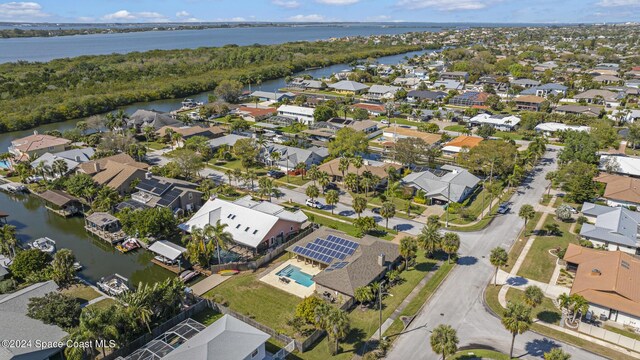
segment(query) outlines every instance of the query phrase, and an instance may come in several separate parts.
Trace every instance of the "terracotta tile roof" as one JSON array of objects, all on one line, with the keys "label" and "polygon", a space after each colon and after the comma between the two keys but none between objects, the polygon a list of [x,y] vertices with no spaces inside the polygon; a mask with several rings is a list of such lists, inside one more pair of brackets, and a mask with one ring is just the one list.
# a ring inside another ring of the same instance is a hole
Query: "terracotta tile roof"
[{"label": "terracotta tile roof", "polygon": [[627,202],[640,203],[640,179],[613,174],[602,173],[593,180],[607,184],[605,191],[603,196],[608,199],[625,201]]},{"label": "terracotta tile roof", "polygon": [[364,109],[368,111],[385,112],[385,108],[383,105],[371,104],[360,103],[352,105],[352,108],[357,108]]},{"label": "terracotta tile roof", "polygon": [[546,100],[545,98],[533,95],[523,95],[516,98],[515,97],[515,102],[536,103],[541,103],[545,101]]},{"label": "terracotta tile roof", "polygon": [[12,145],[21,152],[25,153],[31,151],[57,146],[64,145],[71,143],[71,141],[67,139],[52,136],[48,135],[38,134],[34,134],[32,135],[18,139],[12,141]]},{"label": "terracotta tile roof", "polygon": [[383,130],[385,134],[386,133],[397,134],[398,138],[405,137],[412,137],[419,138],[423,139],[426,143],[431,144],[435,143],[441,139],[441,135],[439,134],[428,133],[424,132],[399,126],[395,126],[394,124]]},{"label": "terracotta tile roof", "polygon": [[636,316],[640,316],[640,266],[640,258],[631,255],[620,251],[606,251],[584,248],[574,244],[569,244],[564,260],[578,265],[578,267],[570,294],[578,294],[583,296],[590,302],[606,308],[612,308]]},{"label": "terracotta tile roof", "polygon": [[134,176],[138,178],[144,176],[146,172],[146,170],[134,164],[123,164],[112,161],[107,161],[103,170],[93,176],[93,179],[99,184],[107,186],[114,189],[118,189]]},{"label": "terracotta tile roof", "polygon": [[464,136],[459,136],[444,145],[444,146],[465,147],[471,148],[475,147],[480,144],[479,143],[483,141],[483,138],[479,137],[471,136],[466,136],[462,135]]}]

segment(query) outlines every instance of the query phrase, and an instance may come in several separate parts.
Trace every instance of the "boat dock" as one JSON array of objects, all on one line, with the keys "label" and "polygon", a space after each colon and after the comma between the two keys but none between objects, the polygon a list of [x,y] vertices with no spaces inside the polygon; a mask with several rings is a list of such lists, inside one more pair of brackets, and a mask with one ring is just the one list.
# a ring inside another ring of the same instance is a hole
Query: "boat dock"
[{"label": "boat dock", "polygon": [[0,185],[0,190],[9,193],[23,193],[28,191],[28,189],[24,184],[16,182],[8,182]]},{"label": "boat dock", "polygon": [[180,274],[182,271],[186,270],[185,267],[176,265],[170,265],[166,264],[161,261],[154,258],[150,261],[157,265],[162,267],[176,274]]}]

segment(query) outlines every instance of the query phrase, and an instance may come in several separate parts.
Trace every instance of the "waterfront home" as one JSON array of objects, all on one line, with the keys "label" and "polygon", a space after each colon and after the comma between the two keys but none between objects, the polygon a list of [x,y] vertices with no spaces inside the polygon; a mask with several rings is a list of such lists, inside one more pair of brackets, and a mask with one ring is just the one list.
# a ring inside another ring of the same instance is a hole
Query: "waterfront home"
[{"label": "waterfront home", "polygon": [[566,95],[567,87],[563,85],[554,83],[549,83],[541,85],[531,87],[522,91],[519,95],[533,95],[543,97],[545,97],[551,94],[555,95],[560,94]]},{"label": "waterfront home", "polygon": [[447,143],[443,145],[442,151],[444,156],[454,156],[462,152],[466,152],[480,144],[484,139],[480,137],[474,136],[468,136],[462,135],[455,138]]},{"label": "waterfront home", "polygon": [[46,203],[45,207],[49,210],[57,214],[65,217],[72,216],[81,212],[82,204],[79,198],[74,197],[61,190],[47,190],[39,195]]},{"label": "waterfront home", "polygon": [[135,129],[137,133],[141,133],[145,127],[151,127],[156,131],[165,126],[171,126],[180,127],[185,125],[185,124],[168,114],[153,110],[149,110],[139,109],[126,119],[126,127]]},{"label": "waterfront home", "polygon": [[449,101],[449,105],[464,106],[468,107],[477,106],[484,106],[487,99],[491,94],[485,92],[469,91],[462,94],[452,97]]},{"label": "waterfront home", "polygon": [[541,123],[535,126],[534,130],[537,132],[542,133],[546,136],[552,136],[557,133],[563,131],[570,131],[589,132],[591,128],[587,126],[573,125],[569,125],[561,123],[551,122],[546,123]]},{"label": "waterfront home", "polygon": [[515,98],[514,100],[516,104],[516,108],[519,110],[534,111],[540,111],[541,106],[546,100],[545,98],[534,95],[522,95]]},{"label": "waterfront home", "polygon": [[[74,172],[80,164],[90,161],[95,152],[93,148],[87,147],[89,148],[74,149],[53,153],[47,152],[31,162],[31,167],[37,172],[41,169],[45,174],[45,178],[56,178]],[[66,173],[61,174],[53,169],[53,164],[58,160],[64,161],[66,165]]]},{"label": "waterfront home", "polygon": [[63,347],[54,346],[64,340],[68,333],[56,325],[45,324],[41,321],[27,316],[29,300],[35,297],[43,297],[47,294],[58,291],[58,287],[54,281],[50,280],[28,286],[13,293],[2,295],[0,299],[0,339],[13,339],[33,344],[38,341],[48,345],[43,347],[31,346],[8,346],[0,348],[0,359],[23,360],[40,360],[62,358],[61,354]]},{"label": "waterfront home", "polygon": [[640,325],[640,283],[637,279],[640,275],[640,258],[621,251],[601,251],[587,248],[574,244],[569,244],[563,259],[567,264],[567,269],[575,274],[570,293],[583,296],[589,303],[589,312],[587,316],[599,320],[607,320],[635,328]]},{"label": "waterfront home", "polygon": [[335,91],[335,92],[343,94],[356,95],[364,93],[370,87],[366,85],[358,82],[346,80],[343,80],[329,85],[327,86]]},{"label": "waterfront home", "polygon": [[202,192],[197,189],[197,184],[182,180],[177,179],[154,176],[150,173],[146,173],[145,177],[138,182],[130,199],[121,203],[116,207],[120,210],[126,207],[137,208],[152,207],[163,207],[171,209],[175,213],[183,213],[197,210],[200,206],[202,202]]},{"label": "waterfront home", "polygon": [[224,135],[225,131],[224,129],[218,126],[164,126],[156,131],[156,135],[160,137],[165,138],[166,141],[171,142],[172,140],[168,138],[167,133],[171,131],[178,134],[182,135],[182,140],[185,140],[195,136],[201,136],[210,139],[216,138],[220,137]]},{"label": "waterfront home", "polygon": [[421,190],[425,192],[425,197],[432,199],[439,203],[454,202],[460,203],[467,199],[473,192],[479,184],[480,179],[463,168],[451,165],[445,165],[438,169],[428,169],[424,171],[414,172],[406,176],[402,180],[403,183],[417,190]]},{"label": "waterfront home", "polygon": [[521,120],[520,118],[512,115],[492,115],[484,113],[475,116],[469,120],[469,124],[472,126],[488,125],[499,131],[512,131],[516,130]]},{"label": "waterfront home", "polygon": [[555,108],[554,112],[562,114],[584,115],[594,117],[598,117],[602,109],[603,108],[595,106],[571,105],[562,105]]},{"label": "waterfront home", "polygon": [[247,121],[258,122],[268,118],[277,114],[277,109],[270,107],[265,108],[257,107],[241,106],[236,109],[235,113]]},{"label": "waterfront home", "polygon": [[292,79],[292,81],[287,84],[287,87],[294,89],[307,90],[319,90],[327,87],[321,80],[305,79],[301,77],[296,78]]},{"label": "waterfront home", "polygon": [[353,304],[356,290],[357,289],[382,280],[387,272],[395,267],[400,259],[399,248],[397,244],[367,235],[361,238],[352,237],[333,229],[323,227],[308,235],[287,249],[298,261],[320,268],[322,271],[314,275],[312,280],[315,284],[316,293],[327,299],[341,303]]},{"label": "waterfront home", "polygon": [[370,87],[365,95],[366,98],[377,100],[380,99],[394,99],[395,95],[401,88],[396,86],[380,85],[375,84]]},{"label": "waterfront home", "polygon": [[8,150],[13,156],[15,161],[31,161],[41,156],[46,153],[52,153],[61,152],[67,150],[71,143],[71,140],[70,140],[49,135],[38,134],[35,130],[33,134],[25,137],[13,140]]},{"label": "waterfront home", "polygon": [[256,98],[262,102],[266,101],[273,102],[280,102],[284,100],[293,100],[296,95],[290,92],[285,93],[275,92],[259,91],[255,91],[250,94],[250,96]]},{"label": "waterfront home", "polygon": [[458,71],[454,71],[450,72],[444,72],[440,74],[440,79],[443,80],[454,80],[462,82],[467,82],[469,79],[469,74],[468,72]]},{"label": "waterfront home", "polygon": [[613,206],[636,207],[640,206],[640,179],[613,174],[601,173],[598,177],[594,178],[594,181],[606,184],[605,190],[602,197],[607,200],[607,206]]},{"label": "waterfront home", "polygon": [[121,224],[118,218],[106,212],[95,212],[85,217],[85,229],[89,232],[110,243],[113,244],[117,243],[125,239],[126,235],[122,230]]},{"label": "waterfront home", "polygon": [[224,146],[233,147],[238,140],[243,139],[250,139],[249,137],[235,134],[229,134],[227,135],[212,139],[207,142],[208,146],[215,150],[219,148]]},{"label": "waterfront home", "polygon": [[638,254],[638,248],[640,244],[638,237],[638,233],[640,222],[640,213],[628,209],[624,207],[611,207],[585,202],[582,208],[582,214],[591,222],[583,224],[579,234],[583,239],[588,240],[596,247],[602,248],[611,251],[619,250],[631,254]]},{"label": "waterfront home", "polygon": [[416,90],[412,90],[407,93],[407,102],[419,102],[423,101],[434,102],[438,102],[445,98],[447,94],[445,92],[439,91]]},{"label": "waterfront home", "polygon": [[132,184],[136,181],[144,178],[149,165],[135,161],[130,155],[123,153],[83,163],[78,166],[78,172],[90,175],[96,183],[109,187],[117,191],[123,196],[129,193],[132,189]]},{"label": "waterfront home", "polygon": [[342,181],[344,176],[351,173],[354,174],[361,175],[365,172],[369,172],[383,180],[388,177],[388,169],[392,167],[397,170],[402,169],[401,165],[393,163],[389,163],[371,160],[363,160],[363,166],[359,169],[355,168],[351,162],[343,174],[339,167],[339,162],[340,158],[335,158],[319,166],[317,170],[326,172],[329,174],[333,181]]},{"label": "waterfront home", "polygon": [[386,113],[386,109],[384,105],[380,104],[358,103],[351,106],[352,109],[363,109],[367,111],[369,115],[376,116],[382,115]]},{"label": "waterfront home", "polygon": [[399,77],[394,80],[392,84],[395,85],[401,86],[408,89],[412,89],[417,87],[422,81],[423,80],[417,77]]},{"label": "waterfront home", "polygon": [[278,109],[278,115],[281,116],[294,119],[299,122],[308,125],[314,123],[314,109],[306,107],[290,105],[281,105]]},{"label": "waterfront home", "polygon": [[640,158],[627,156],[620,154],[602,154],[600,158],[599,167],[601,171],[634,177],[640,177]]},{"label": "waterfront home", "polygon": [[[260,155],[263,162],[272,166],[277,166],[282,170],[287,171],[294,168],[297,164],[301,163],[305,164],[305,168],[309,168],[311,165],[320,164],[327,158],[329,154],[327,148],[315,146],[307,149],[300,148],[276,144],[267,144],[262,150]],[[279,160],[275,161],[270,156],[275,152],[279,153]]]},{"label": "waterfront home", "polygon": [[227,225],[226,229],[233,237],[233,241],[241,246],[249,249],[256,253],[262,252],[283,243],[300,230],[307,221],[307,217],[300,209],[292,212],[279,205],[264,201],[253,201],[250,195],[233,201],[229,201],[217,198],[206,202],[186,223],[182,224],[180,228],[188,232],[196,228],[202,228],[208,224],[215,225],[218,221]]}]

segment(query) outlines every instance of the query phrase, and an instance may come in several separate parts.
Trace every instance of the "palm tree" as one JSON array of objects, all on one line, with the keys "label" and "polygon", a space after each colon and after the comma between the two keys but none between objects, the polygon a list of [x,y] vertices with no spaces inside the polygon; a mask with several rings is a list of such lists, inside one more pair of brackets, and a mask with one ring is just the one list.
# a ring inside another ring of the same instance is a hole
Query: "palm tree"
[{"label": "palm tree", "polygon": [[316,164],[313,164],[309,169],[307,173],[308,173],[309,178],[313,180],[313,184],[315,185],[320,173]]},{"label": "palm tree", "polygon": [[343,182],[345,181],[345,173],[348,169],[350,165],[350,159],[346,157],[341,157],[339,161],[339,165],[338,168],[340,172],[341,170]]},{"label": "palm tree", "polygon": [[361,182],[362,184],[365,188],[365,197],[368,197],[368,193],[369,189],[373,188],[376,184],[380,182],[380,179],[369,171],[364,171],[363,174]]},{"label": "palm tree", "polygon": [[280,152],[278,151],[272,151],[269,155],[269,157],[271,161],[271,166],[273,166],[280,161],[282,156]]},{"label": "palm tree", "polygon": [[442,248],[448,255],[448,260],[450,263],[451,255],[453,254],[457,254],[460,246],[460,238],[458,234],[450,232],[446,232],[444,236],[442,242]]},{"label": "palm tree", "polygon": [[331,211],[333,215],[334,211],[335,206],[332,206],[339,202],[339,192],[336,190],[330,190],[326,193],[325,198],[325,200],[327,204],[327,205],[331,205]]},{"label": "palm tree", "polygon": [[173,148],[177,148],[178,147],[180,142],[183,138],[184,137],[180,134],[176,132],[175,132],[171,134],[171,141],[173,145],[175,142],[175,147]]},{"label": "palm tree", "polygon": [[360,167],[361,169],[364,164],[364,161],[361,156],[355,156],[357,157],[353,158],[351,162],[356,170],[356,175],[358,179],[358,183],[357,190],[359,193],[360,172],[359,174]]},{"label": "palm tree", "polygon": [[210,224],[206,224],[203,229],[203,234],[205,238],[209,241],[209,244],[213,244],[217,253],[218,260],[218,264],[221,264],[221,249],[226,249],[228,244],[233,240],[233,235],[225,230],[228,225],[222,223],[218,219],[215,226]]},{"label": "palm tree", "polygon": [[431,335],[430,340],[431,347],[434,352],[442,355],[444,360],[446,359],[447,355],[450,355],[456,352],[459,341],[456,330],[449,325],[439,324],[433,331]]},{"label": "palm tree", "polygon": [[346,187],[352,191],[355,191],[358,186],[358,178],[356,174],[350,173],[349,172],[344,179],[344,183]]},{"label": "palm tree", "polygon": [[528,204],[522,205],[519,211],[519,217],[523,218],[525,222],[525,228],[526,226],[528,221],[534,218],[535,216],[535,210],[532,205]]},{"label": "palm tree", "polygon": [[427,256],[431,256],[438,250],[441,248],[441,241],[442,237],[440,231],[441,226],[439,222],[431,222],[424,226],[420,234],[418,235],[417,240],[420,245],[426,252]]},{"label": "palm tree", "polygon": [[571,296],[566,293],[561,293],[563,294],[560,294],[557,300],[561,309],[564,309],[568,311],[571,307],[572,303],[572,299]]},{"label": "palm tree", "polygon": [[382,204],[382,206],[380,209],[380,214],[386,221],[385,228],[388,229],[388,222],[389,218],[394,217],[396,212],[395,204],[391,201],[387,201]]},{"label": "palm tree", "polygon": [[17,244],[16,231],[16,227],[12,225],[6,224],[0,228],[0,253],[7,254],[11,258],[15,257],[16,252],[15,251]]},{"label": "palm tree", "polygon": [[408,260],[416,255],[417,251],[417,242],[415,238],[409,236],[405,236],[400,240],[399,251],[401,256],[403,256],[405,263],[405,271],[408,266]]},{"label": "palm tree", "polygon": [[251,169],[247,169],[246,174],[246,180],[250,182],[251,186],[251,191],[255,190],[254,189],[254,182],[257,178],[257,174],[256,174],[255,170]]},{"label": "palm tree", "polygon": [[325,189],[326,187],[330,182],[330,178],[328,173],[324,171],[320,171],[318,174],[317,179],[319,185],[321,186],[323,194],[325,193]]},{"label": "palm tree", "polygon": [[327,321],[325,330],[327,331],[329,338],[333,338],[335,342],[335,349],[334,354],[337,354],[339,350],[339,341],[345,337],[348,333],[350,329],[350,321],[348,316],[346,312],[340,309],[336,308],[332,308],[329,314]]},{"label": "palm tree", "polygon": [[58,174],[59,177],[61,177],[68,172],[68,165],[65,160],[61,159],[57,159],[52,162],[52,170],[53,172]]},{"label": "palm tree", "polygon": [[208,247],[206,246],[204,233],[202,228],[192,228],[191,230],[190,239],[186,246],[187,250],[187,256],[188,260],[192,263],[198,264],[201,266],[205,266],[209,263],[209,259],[211,254]]},{"label": "palm tree", "polygon": [[372,301],[375,297],[375,296],[372,291],[372,289],[368,286],[362,286],[357,288],[356,287],[354,295],[355,300],[362,304]]},{"label": "palm tree", "polygon": [[97,193],[96,197],[92,204],[92,207],[97,210],[104,211],[110,211],[120,202],[120,197],[118,193],[115,189],[105,186],[103,186]]},{"label": "palm tree", "polygon": [[229,185],[231,185],[232,180],[234,176],[234,175],[233,171],[229,169],[225,171],[225,175],[228,177]]},{"label": "palm tree", "polygon": [[316,185],[311,184],[313,185],[309,185],[305,191],[305,193],[312,201],[319,196],[320,192]]},{"label": "palm tree", "polygon": [[576,294],[574,294],[570,297],[572,298],[573,312],[572,322],[575,322],[578,314],[579,312],[582,315],[586,314],[589,308],[589,303],[583,296]]},{"label": "palm tree", "polygon": [[532,308],[535,308],[541,304],[544,298],[544,295],[542,291],[539,287],[534,285],[529,285],[531,286],[527,286],[524,292],[524,303]]},{"label": "palm tree", "polygon": [[512,338],[509,358],[513,358],[513,349],[516,336],[525,332],[528,331],[532,323],[531,312],[531,308],[522,303],[516,302],[509,302],[502,318],[502,323],[506,330],[507,330],[512,334]]},{"label": "palm tree", "polygon": [[269,201],[271,201],[271,196],[273,192],[273,180],[267,177],[261,177],[258,182],[259,190],[259,194],[261,198],[268,195]]},{"label": "palm tree", "polygon": [[140,283],[135,292],[126,292],[119,297],[122,302],[126,304],[124,309],[129,318],[135,322],[139,322],[145,325],[149,333],[151,333],[150,324],[152,320],[153,312],[148,303],[148,295],[151,291],[151,288],[146,284]]},{"label": "palm tree", "polygon": [[545,353],[544,354],[544,360],[569,360],[571,359],[571,355],[566,353],[560,348],[554,348],[549,351]]},{"label": "palm tree", "polygon": [[505,249],[501,247],[497,247],[491,250],[490,257],[490,263],[495,267],[494,282],[494,286],[497,286],[497,276],[498,270],[500,266],[505,266],[508,262],[508,254]]},{"label": "palm tree", "polygon": [[364,198],[360,196],[356,196],[353,198],[352,205],[353,209],[357,214],[359,220],[361,214],[366,208],[367,204],[367,200]]},{"label": "palm tree", "polygon": [[[301,176],[301,178],[303,181],[306,173],[306,164],[301,162],[299,163],[297,163],[294,168],[296,171],[300,172]],[[287,173],[288,175],[288,172]]]}]

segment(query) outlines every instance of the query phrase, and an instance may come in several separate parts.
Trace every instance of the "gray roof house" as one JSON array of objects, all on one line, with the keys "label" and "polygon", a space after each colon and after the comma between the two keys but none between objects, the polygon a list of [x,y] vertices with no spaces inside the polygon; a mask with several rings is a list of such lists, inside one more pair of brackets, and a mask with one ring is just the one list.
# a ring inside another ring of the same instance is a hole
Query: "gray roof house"
[{"label": "gray roof house", "polygon": [[542,83],[540,81],[529,79],[523,78],[521,79],[517,79],[510,82],[511,85],[520,86],[524,88],[529,88],[538,86]]},{"label": "gray roof house", "polygon": [[[307,149],[300,148],[276,144],[268,144],[261,153],[266,162],[272,163],[278,166],[282,169],[293,169],[297,163],[304,163],[308,167],[315,164],[320,164],[329,154],[327,148],[315,146]],[[280,154],[280,160],[276,162],[271,161],[270,154],[276,151]]]},{"label": "gray roof house", "polygon": [[349,92],[357,94],[360,93],[369,88],[367,85],[358,82],[346,80],[344,80],[328,85],[328,87],[340,92]]},{"label": "gray roof house", "polygon": [[549,83],[538,86],[531,87],[524,90],[519,95],[534,95],[538,96],[545,97],[550,94],[557,94],[561,93],[565,95],[568,88],[564,85],[553,83]]},{"label": "gray roof house", "polygon": [[431,101],[439,101],[446,97],[447,93],[440,91],[430,91],[412,90],[407,93],[407,100],[411,102],[418,101],[426,100]]},{"label": "gray roof house", "polygon": [[427,197],[443,202],[447,202],[449,200],[453,202],[461,202],[471,195],[480,181],[480,179],[465,169],[455,166],[449,165],[445,165],[438,169],[431,169],[424,171],[411,173],[402,179],[403,183],[426,192]]},{"label": "gray roof house", "polygon": [[167,114],[158,111],[139,109],[132,114],[127,121],[127,127],[131,128],[134,127],[139,131],[145,127],[152,126],[156,131],[165,126],[183,126],[183,123]]},{"label": "gray roof house", "polygon": [[590,223],[584,223],[580,232],[581,237],[590,241],[597,247],[601,247],[611,251],[619,250],[627,253],[638,254],[638,248],[640,245],[638,238],[638,227],[640,224],[640,213],[628,209],[624,207],[614,207],[604,206],[586,202],[583,205],[582,211],[585,217],[590,220]]},{"label": "gray roof house", "polygon": [[[49,342],[56,342],[60,341],[69,334],[56,326],[45,324],[39,320],[33,319],[26,315],[28,307],[29,299],[35,297],[41,297],[51,292],[57,291],[58,287],[52,280],[47,282],[37,283],[10,294],[0,295],[0,339],[14,339]],[[0,347],[0,359],[7,360],[41,360],[48,359],[61,351],[61,348],[52,348],[42,349],[34,346],[30,347]]]},{"label": "gray roof house", "polygon": [[296,95],[290,92],[284,93],[276,92],[258,91],[254,91],[251,95],[252,97],[256,97],[257,98],[261,101],[273,101],[278,102],[283,100],[284,99],[291,99],[295,98]]},{"label": "gray roof house", "polygon": [[41,162],[45,168],[51,168],[55,160],[63,160],[67,165],[68,173],[72,172],[79,164],[90,161],[95,152],[93,148],[87,147],[89,148],[76,149],[68,150],[56,153],[45,153],[31,163],[31,167],[34,168],[38,167]]},{"label": "gray roof house", "polygon": [[395,97],[396,92],[400,90],[400,87],[384,85],[376,85],[371,86],[368,90],[366,97],[373,99],[391,99]]},{"label": "gray roof house", "polygon": [[230,134],[221,137],[212,139],[206,142],[212,149],[216,149],[220,147],[225,145],[228,146],[234,146],[234,145],[238,140],[243,139],[251,139],[248,137],[235,134]]}]

